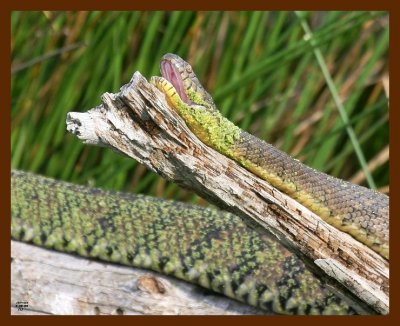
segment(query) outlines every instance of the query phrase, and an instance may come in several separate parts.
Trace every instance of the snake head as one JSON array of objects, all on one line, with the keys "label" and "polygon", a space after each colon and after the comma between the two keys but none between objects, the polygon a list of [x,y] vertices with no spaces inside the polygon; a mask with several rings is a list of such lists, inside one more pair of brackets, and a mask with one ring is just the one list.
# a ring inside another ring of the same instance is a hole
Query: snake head
[{"label": "snake head", "polygon": [[231,122],[222,116],[216,107],[210,94],[203,88],[190,65],[178,56],[174,54],[167,54],[163,56],[160,65],[161,73],[163,77],[152,77],[151,81],[159,90],[165,94],[167,102],[183,119],[189,128],[202,142],[211,147],[225,153],[227,147],[237,140],[240,134],[240,129]]},{"label": "snake head", "polygon": [[[190,64],[185,61],[177,55],[168,53],[162,57],[160,64],[160,70],[163,78],[153,78],[153,82],[159,89],[165,93],[174,107],[185,105],[197,109],[205,109],[213,111],[217,110],[215,105],[211,96],[204,88],[199,81]],[[177,98],[173,99],[174,96],[178,96],[181,102],[180,104]]]}]

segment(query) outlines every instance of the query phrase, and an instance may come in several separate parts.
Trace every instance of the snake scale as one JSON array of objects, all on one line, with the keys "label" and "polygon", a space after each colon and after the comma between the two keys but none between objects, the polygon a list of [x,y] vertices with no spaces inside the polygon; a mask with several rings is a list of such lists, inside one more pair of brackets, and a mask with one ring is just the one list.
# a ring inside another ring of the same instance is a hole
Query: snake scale
[{"label": "snake scale", "polygon": [[196,284],[235,299],[263,309],[271,313],[286,314],[362,314],[373,313],[349,297],[333,292],[327,284],[313,273],[303,261],[270,236],[252,229],[238,217],[232,214],[214,209],[205,209],[192,205],[139,195],[106,191],[72,184],[20,171],[11,171],[11,234],[14,239],[61,251],[125,265],[150,269]]},{"label": "snake scale", "polygon": [[[372,313],[369,309],[347,296],[334,292],[299,258],[273,239],[250,228],[237,216],[219,211],[137,195],[111,192],[74,185],[18,171],[11,171],[11,189],[12,237],[17,240],[33,243],[45,247],[131,266],[147,268],[191,282],[246,303],[278,314],[343,314]],[[189,64],[176,55],[167,53],[161,61],[161,72],[164,77],[153,77],[152,82],[165,93],[170,104],[182,117],[193,132],[206,144],[232,159],[305,205],[331,224],[349,233],[385,257],[389,258],[388,237],[388,197],[380,193],[333,178],[306,166],[270,145],[243,131],[224,118],[215,107],[212,97],[204,90]]]},{"label": "snake scale", "polygon": [[188,63],[175,54],[167,54],[162,57],[160,68],[163,77],[152,77],[152,82],[165,94],[169,103],[184,120],[190,129],[202,142],[236,161],[250,171],[267,181],[275,187],[301,203],[336,228],[348,233],[387,259],[389,258],[389,198],[385,194],[338,179],[310,168],[269,144],[244,131],[222,116],[215,105],[211,96],[203,87]]}]

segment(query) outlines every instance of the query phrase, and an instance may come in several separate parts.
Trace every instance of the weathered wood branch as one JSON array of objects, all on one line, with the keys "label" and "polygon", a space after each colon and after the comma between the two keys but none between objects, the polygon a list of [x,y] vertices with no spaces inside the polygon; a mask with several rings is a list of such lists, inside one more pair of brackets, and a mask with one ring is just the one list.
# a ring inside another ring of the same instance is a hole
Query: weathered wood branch
[{"label": "weathered wood branch", "polygon": [[67,130],[74,134],[85,143],[109,147],[138,161],[161,176],[195,192],[209,201],[236,214],[256,222],[294,250],[308,257],[324,272],[342,284],[357,296],[380,313],[386,314],[389,310],[389,264],[385,259],[351,237],[328,224],[304,207],[236,163],[203,144],[187,127],[181,118],[168,106],[163,94],[136,72],[131,81],[116,94],[106,93],[102,96],[102,104],[86,113],[69,112],[67,119]]},{"label": "weathered wood branch", "polygon": [[212,294],[197,286],[157,273],[136,268],[119,266],[114,264],[106,264],[67,254],[52,251],[12,240],[11,245],[11,314],[56,314],[63,315],[67,314],[102,315],[174,314],[179,315],[205,314],[209,315],[242,314],[266,314],[257,309],[222,296]]}]

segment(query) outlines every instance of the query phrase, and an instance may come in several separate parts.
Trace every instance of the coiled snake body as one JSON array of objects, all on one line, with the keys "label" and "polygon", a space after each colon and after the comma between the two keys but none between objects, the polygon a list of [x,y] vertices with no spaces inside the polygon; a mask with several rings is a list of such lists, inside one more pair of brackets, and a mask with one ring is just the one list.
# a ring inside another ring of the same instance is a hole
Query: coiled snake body
[{"label": "coiled snake body", "polygon": [[201,286],[235,299],[266,310],[270,313],[287,314],[339,314],[374,313],[352,299],[335,293],[298,258],[273,238],[251,229],[238,217],[230,213],[139,195],[112,192],[75,185],[19,171],[11,171],[11,234],[14,239],[61,251],[121,264],[154,270]]}]

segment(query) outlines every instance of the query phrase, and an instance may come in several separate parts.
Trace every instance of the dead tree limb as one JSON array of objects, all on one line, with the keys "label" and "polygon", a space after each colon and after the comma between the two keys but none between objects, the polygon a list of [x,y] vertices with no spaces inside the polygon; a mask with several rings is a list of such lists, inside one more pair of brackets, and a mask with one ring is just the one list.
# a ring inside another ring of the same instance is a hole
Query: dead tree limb
[{"label": "dead tree limb", "polygon": [[210,293],[197,286],[155,272],[112,264],[106,264],[68,254],[52,251],[16,241],[11,241],[11,313],[17,315],[23,314],[94,315],[133,315],[150,314],[164,315],[168,314],[181,315],[194,315],[265,314],[258,309],[219,295]]},{"label": "dead tree limb", "polygon": [[298,203],[228,158],[203,144],[187,127],[181,118],[168,105],[163,94],[136,72],[130,82],[122,87],[118,94],[105,93],[102,97],[102,104],[85,113],[69,112],[67,119],[67,130],[74,134],[85,143],[109,147],[138,161],[161,176],[195,192],[209,201],[227,210],[253,221],[273,234],[293,250],[307,256],[324,272],[342,284],[353,293],[380,313],[385,314],[389,312],[389,264],[385,259],[347,234],[343,233],[327,223]]}]

